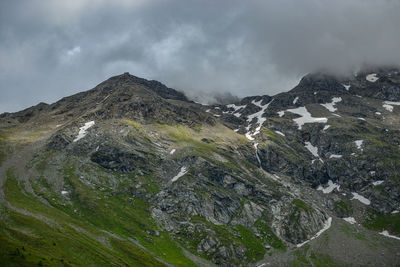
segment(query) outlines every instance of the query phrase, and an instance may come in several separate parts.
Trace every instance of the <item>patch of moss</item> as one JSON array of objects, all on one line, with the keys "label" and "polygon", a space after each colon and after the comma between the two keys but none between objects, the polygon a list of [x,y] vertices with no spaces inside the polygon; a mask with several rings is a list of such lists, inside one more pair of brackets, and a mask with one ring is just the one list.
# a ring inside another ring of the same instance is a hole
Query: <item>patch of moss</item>
[{"label": "patch of moss", "polygon": [[286,246],[284,242],[276,236],[267,223],[267,221],[263,219],[258,219],[255,223],[254,225],[257,229],[259,232],[261,236],[260,237],[263,241],[264,244],[269,245],[274,248],[280,250],[284,251],[286,250]]},{"label": "patch of moss", "polygon": [[143,126],[139,123],[135,121],[126,119],[121,119],[121,122],[128,125],[132,126],[135,130],[142,131],[144,130]]},{"label": "patch of moss", "polygon": [[387,230],[388,232],[392,234],[399,235],[400,233],[400,215],[399,213],[395,214],[384,214],[370,208],[368,211],[368,215],[366,219],[363,223],[364,226],[370,229],[373,229],[379,231]]},{"label": "patch of moss", "polygon": [[296,209],[307,211],[312,211],[313,209],[312,207],[300,199],[293,199],[292,203],[293,203]]},{"label": "patch of moss", "polygon": [[[264,256],[266,252],[266,247],[269,246],[279,250],[284,250],[286,249],[285,245],[271,230],[266,222],[260,219],[255,222],[254,227],[257,228],[257,231],[242,225],[229,226],[221,225],[216,225],[209,222],[204,218],[199,216],[192,216],[191,221],[196,225],[204,225],[214,233],[212,238],[218,240],[219,245],[222,245],[226,247],[240,247],[245,248],[245,257],[239,261],[233,259],[232,264],[247,264],[250,262],[255,262],[261,260]],[[197,227],[192,231],[183,231],[179,236],[183,239],[185,244],[194,254],[202,240],[208,237],[209,233],[202,231],[203,227],[197,228]],[[204,254],[200,256],[210,260],[215,253],[208,254]]]},{"label": "patch of moss", "polygon": [[335,211],[341,215],[345,216],[349,216],[353,213],[353,209],[350,201],[346,201],[340,200],[342,201],[336,201],[335,204]]},{"label": "patch of moss", "polygon": [[256,237],[256,236],[253,231],[246,227],[241,225],[237,225],[236,228],[238,231],[240,235],[240,240],[248,249],[246,252],[246,254],[248,261],[253,262],[260,260],[264,257],[266,250],[263,245],[260,239]]}]

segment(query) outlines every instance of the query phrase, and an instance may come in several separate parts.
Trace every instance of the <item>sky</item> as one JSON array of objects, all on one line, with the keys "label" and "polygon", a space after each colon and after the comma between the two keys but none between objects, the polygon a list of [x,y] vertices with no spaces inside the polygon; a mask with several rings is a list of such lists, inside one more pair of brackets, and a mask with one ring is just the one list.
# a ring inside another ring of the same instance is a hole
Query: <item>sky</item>
[{"label": "sky", "polygon": [[127,72],[143,78],[161,81],[168,86],[184,92],[190,97],[210,101],[215,94],[241,96],[273,94],[289,90],[296,85],[303,75],[322,69],[335,73],[347,73],[365,64],[400,64],[400,0],[247,0],[78,0],[0,0],[0,113],[16,111],[42,102],[51,103],[65,96],[89,89],[111,76]]}]

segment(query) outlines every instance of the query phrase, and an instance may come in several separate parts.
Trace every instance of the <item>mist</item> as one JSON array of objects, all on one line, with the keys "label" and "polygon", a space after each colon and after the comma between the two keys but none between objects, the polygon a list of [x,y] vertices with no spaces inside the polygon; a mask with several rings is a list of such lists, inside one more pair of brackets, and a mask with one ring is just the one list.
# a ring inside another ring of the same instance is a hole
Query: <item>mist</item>
[{"label": "mist", "polygon": [[128,1],[82,0],[60,1],[42,0],[20,1],[3,0],[0,4],[0,112],[15,111],[42,102],[53,102],[62,97],[92,88],[97,84],[111,76],[127,72],[140,77],[157,80],[184,92],[193,99],[210,102],[217,99],[214,95],[227,96],[222,99],[266,94],[270,95],[289,90],[296,85],[303,75],[322,69],[337,74],[346,74],[365,65],[400,65],[400,30],[400,1],[342,0],[335,1],[317,0],[242,1],[184,0],[142,0]]}]

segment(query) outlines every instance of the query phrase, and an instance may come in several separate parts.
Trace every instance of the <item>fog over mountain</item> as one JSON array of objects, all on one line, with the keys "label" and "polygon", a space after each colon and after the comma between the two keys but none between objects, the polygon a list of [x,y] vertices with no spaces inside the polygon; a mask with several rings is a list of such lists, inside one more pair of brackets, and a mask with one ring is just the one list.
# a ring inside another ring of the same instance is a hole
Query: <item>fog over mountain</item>
[{"label": "fog over mountain", "polygon": [[302,75],[322,68],[335,73],[345,73],[355,70],[364,64],[383,65],[400,63],[400,33],[398,29],[400,22],[400,2],[387,0],[382,1],[366,0],[345,1],[283,0],[278,1],[144,0],[127,1],[81,0],[59,1],[42,0],[20,1],[2,0],[0,4],[0,112],[15,111],[42,101],[53,102],[61,97],[91,88],[98,82],[110,76],[127,71],[137,76],[158,80],[193,97],[206,93],[207,97],[212,94],[244,96],[262,94],[274,94],[291,89]]}]

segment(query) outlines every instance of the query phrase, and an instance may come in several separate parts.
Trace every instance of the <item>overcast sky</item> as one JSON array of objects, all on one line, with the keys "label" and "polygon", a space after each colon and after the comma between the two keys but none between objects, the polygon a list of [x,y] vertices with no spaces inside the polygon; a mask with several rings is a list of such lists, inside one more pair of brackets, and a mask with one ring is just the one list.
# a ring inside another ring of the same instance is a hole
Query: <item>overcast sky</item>
[{"label": "overcast sky", "polygon": [[229,92],[240,97],[259,94],[273,94],[291,89],[304,74],[323,68],[335,71],[347,71],[364,63],[389,64],[400,64],[400,0],[253,0],[112,0],[0,0],[0,112],[14,111],[42,102],[52,103],[62,97],[91,88],[111,76],[127,71],[136,76],[158,80],[171,87],[184,91],[189,95],[195,95],[201,92]]}]

